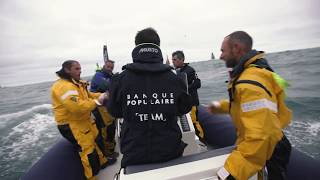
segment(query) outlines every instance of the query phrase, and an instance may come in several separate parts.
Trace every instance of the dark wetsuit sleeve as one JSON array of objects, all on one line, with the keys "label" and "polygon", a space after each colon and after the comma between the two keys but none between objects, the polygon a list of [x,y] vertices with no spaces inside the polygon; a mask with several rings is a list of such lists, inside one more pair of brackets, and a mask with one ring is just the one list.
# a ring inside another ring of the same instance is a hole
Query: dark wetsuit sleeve
[{"label": "dark wetsuit sleeve", "polygon": [[201,87],[201,81],[197,76],[196,72],[194,70],[190,72],[188,72],[188,78],[190,78],[190,82],[188,79],[189,85],[188,89],[197,89]]}]

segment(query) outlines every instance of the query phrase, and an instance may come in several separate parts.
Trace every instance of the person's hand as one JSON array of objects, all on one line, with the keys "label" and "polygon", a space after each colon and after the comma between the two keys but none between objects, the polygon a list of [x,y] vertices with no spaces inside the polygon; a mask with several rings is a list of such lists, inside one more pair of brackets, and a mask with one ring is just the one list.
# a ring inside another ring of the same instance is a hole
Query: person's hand
[{"label": "person's hand", "polygon": [[97,105],[103,105],[105,101],[105,100],[109,99],[109,93],[107,92],[105,93],[103,93],[98,97],[97,102],[98,102]]},{"label": "person's hand", "polygon": [[109,91],[106,91],[105,94],[105,101],[109,100],[109,97],[110,95]]},{"label": "person's hand", "polygon": [[221,106],[220,102],[216,101],[212,101],[206,108],[207,112],[212,113],[216,113]]}]

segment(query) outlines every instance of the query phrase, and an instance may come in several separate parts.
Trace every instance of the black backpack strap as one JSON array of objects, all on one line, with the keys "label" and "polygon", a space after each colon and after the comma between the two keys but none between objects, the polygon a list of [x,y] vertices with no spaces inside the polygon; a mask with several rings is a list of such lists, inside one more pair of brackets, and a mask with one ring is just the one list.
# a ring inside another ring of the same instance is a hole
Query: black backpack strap
[{"label": "black backpack strap", "polygon": [[240,76],[238,76],[231,81],[231,85],[228,89],[229,101],[229,112],[231,109],[231,103],[234,99],[234,95],[236,82],[237,82]]},{"label": "black backpack strap", "polygon": [[[254,85],[259,87],[265,90],[266,93],[271,97],[272,97],[272,95],[270,91],[263,85],[257,81],[249,80],[240,80],[236,82],[234,86],[238,84],[245,83]],[[234,87],[233,89],[235,89]]]},{"label": "black backpack strap", "polygon": [[238,84],[245,83],[254,85],[259,87],[265,90],[266,93],[271,97],[272,97],[272,95],[270,91],[263,85],[260,83],[256,81],[250,80],[237,80],[238,78],[233,81],[235,82],[232,82],[232,85],[229,89],[228,87],[229,99],[229,112],[231,109],[231,104],[234,99],[235,86]]}]

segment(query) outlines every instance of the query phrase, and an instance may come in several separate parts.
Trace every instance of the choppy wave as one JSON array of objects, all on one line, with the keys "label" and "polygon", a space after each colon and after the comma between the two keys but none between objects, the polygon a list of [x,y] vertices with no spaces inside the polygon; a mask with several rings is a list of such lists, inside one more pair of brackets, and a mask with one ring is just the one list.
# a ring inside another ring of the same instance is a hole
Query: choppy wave
[{"label": "choppy wave", "polygon": [[[6,177],[6,179],[15,179],[19,176],[24,172],[26,167],[28,167],[32,164],[44,154],[55,142],[59,137],[59,134],[56,128],[54,120],[51,111],[51,105],[47,104],[42,104],[44,105],[35,106],[26,110],[15,113],[3,115],[0,116],[1,126],[7,123],[5,129],[2,127],[2,132],[5,131],[5,134],[2,133],[2,137],[0,139],[1,149],[0,154],[1,158],[0,165],[0,177]],[[11,122],[9,127],[8,122]],[[4,120],[7,122],[2,122]]]},{"label": "choppy wave", "polygon": [[304,121],[293,121],[289,127],[285,130],[285,134],[287,135],[291,142],[293,146],[297,148],[301,151],[304,152],[314,158],[319,159],[320,155],[319,146],[320,148],[320,141],[315,139],[315,138],[320,136],[320,121],[319,123],[320,118],[319,117],[317,122],[314,122],[314,119],[310,120],[311,119],[307,119]]},{"label": "choppy wave", "polygon": [[0,128],[3,128],[8,126],[8,122],[19,118],[20,120],[35,113],[49,113],[47,112],[52,110],[51,109],[52,105],[50,104],[44,104],[40,105],[34,106],[28,109],[21,111],[18,112],[1,115],[0,116]]}]

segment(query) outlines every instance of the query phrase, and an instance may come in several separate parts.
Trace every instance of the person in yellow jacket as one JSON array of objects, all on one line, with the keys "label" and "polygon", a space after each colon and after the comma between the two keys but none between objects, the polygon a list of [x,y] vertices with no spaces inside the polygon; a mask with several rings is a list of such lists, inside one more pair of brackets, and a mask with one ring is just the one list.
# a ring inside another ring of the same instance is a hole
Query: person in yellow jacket
[{"label": "person in yellow jacket", "polygon": [[81,69],[79,62],[72,60],[67,60],[62,65],[62,69],[55,73],[60,77],[53,85],[51,89],[51,94],[54,117],[61,135],[74,145],[79,153],[84,171],[84,174],[87,179],[95,179],[95,175],[97,175],[100,169],[106,167],[106,166],[115,162],[115,160],[107,158],[104,155],[96,142],[98,137],[98,131],[94,122],[91,117],[91,111],[103,103],[106,96],[105,94],[97,93],[90,93],[87,89],[88,83],[80,79]]},{"label": "person in yellow jacket", "polygon": [[223,167],[217,172],[219,179],[228,179],[247,180],[253,175],[258,172],[262,172],[263,168],[266,167],[268,178],[277,180],[286,179],[286,167],[289,161],[291,149],[291,144],[285,136],[282,131],[290,122],[292,118],[292,114],[285,104],[284,99],[285,99],[284,88],[285,82],[280,76],[275,74],[272,69],[264,58],[264,53],[252,49],[252,38],[245,31],[236,31],[225,37],[221,47],[221,59],[225,61],[227,67],[232,69],[228,86],[229,96],[229,100],[214,101],[207,109],[213,113],[230,113],[237,131],[236,147],[228,157]]}]

